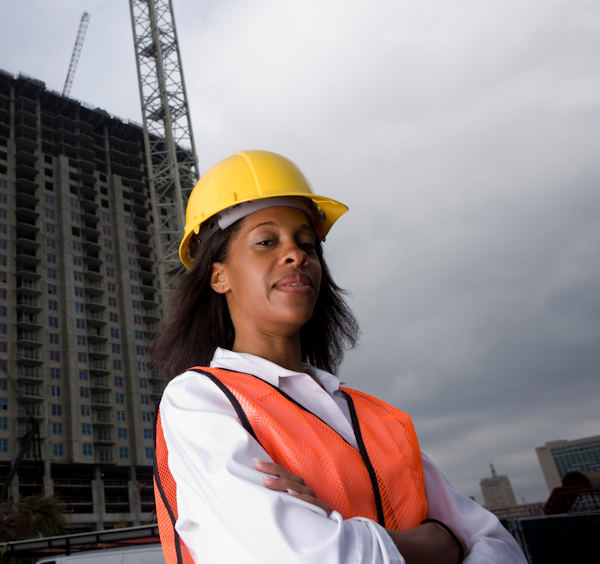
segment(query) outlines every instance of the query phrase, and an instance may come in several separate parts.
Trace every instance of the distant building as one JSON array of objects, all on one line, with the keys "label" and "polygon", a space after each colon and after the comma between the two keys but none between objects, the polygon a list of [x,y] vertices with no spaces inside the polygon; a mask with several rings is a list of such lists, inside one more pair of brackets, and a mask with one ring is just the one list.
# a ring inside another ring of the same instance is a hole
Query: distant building
[{"label": "distant building", "polygon": [[480,481],[480,486],[484,499],[484,505],[489,511],[517,506],[516,502],[510,481],[506,475],[497,475],[494,468],[493,464],[490,465],[492,476],[488,478],[485,478]]},{"label": "distant building", "polygon": [[31,443],[8,494],[13,499],[42,492],[59,494],[66,505],[68,523],[73,531],[99,530],[119,524],[140,525],[152,518],[154,507],[152,472],[154,453],[152,434],[154,408],[162,393],[157,373],[146,366],[146,349],[158,326],[162,313],[157,271],[155,241],[142,128],[44,88],[44,83],[21,75],[16,78],[0,70],[0,488],[6,480],[33,421],[39,423],[39,438]]},{"label": "distant building", "polygon": [[544,502],[535,502],[533,503],[529,503],[518,505],[511,507],[500,508],[491,510],[492,513],[496,515],[499,519],[516,518],[541,516],[543,514]]},{"label": "distant building", "polygon": [[561,487],[563,478],[569,471],[590,472],[600,471],[600,436],[594,436],[570,441],[566,440],[559,440],[548,442],[543,446],[535,448],[543,474],[550,492],[555,488]]}]

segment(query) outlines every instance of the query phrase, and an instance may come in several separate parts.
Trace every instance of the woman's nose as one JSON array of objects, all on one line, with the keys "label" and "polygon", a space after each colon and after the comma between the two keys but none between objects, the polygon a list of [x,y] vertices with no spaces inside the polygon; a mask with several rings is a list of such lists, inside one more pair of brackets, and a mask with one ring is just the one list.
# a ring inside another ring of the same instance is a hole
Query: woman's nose
[{"label": "woman's nose", "polygon": [[299,265],[305,263],[307,260],[307,256],[306,252],[299,247],[295,244],[291,244],[285,248],[282,257],[283,261],[287,264],[297,264]]}]

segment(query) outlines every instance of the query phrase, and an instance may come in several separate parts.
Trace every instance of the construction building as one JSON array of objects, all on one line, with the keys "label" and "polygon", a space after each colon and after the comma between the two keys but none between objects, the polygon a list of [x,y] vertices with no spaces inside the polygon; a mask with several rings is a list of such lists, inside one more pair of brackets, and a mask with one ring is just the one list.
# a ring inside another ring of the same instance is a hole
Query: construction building
[{"label": "construction building", "polygon": [[35,420],[40,424],[40,435],[31,445],[8,493],[14,499],[34,493],[58,493],[67,505],[69,522],[74,531],[99,530],[119,524],[142,525],[152,516],[153,412],[161,392],[157,374],[149,370],[144,356],[162,315],[151,201],[148,184],[142,127],[48,90],[41,81],[0,71],[0,484],[4,482],[19,451],[22,440]]},{"label": "construction building", "polygon": [[600,472],[600,436],[594,436],[570,441],[566,440],[559,440],[548,442],[543,446],[536,448],[536,453],[545,479],[550,492],[562,486],[562,478],[570,471],[585,472]]},{"label": "construction building", "polygon": [[510,481],[506,475],[497,475],[492,463],[490,465],[492,476],[487,478],[483,478],[480,482],[480,486],[484,499],[484,507],[491,511],[513,507],[517,505]]}]

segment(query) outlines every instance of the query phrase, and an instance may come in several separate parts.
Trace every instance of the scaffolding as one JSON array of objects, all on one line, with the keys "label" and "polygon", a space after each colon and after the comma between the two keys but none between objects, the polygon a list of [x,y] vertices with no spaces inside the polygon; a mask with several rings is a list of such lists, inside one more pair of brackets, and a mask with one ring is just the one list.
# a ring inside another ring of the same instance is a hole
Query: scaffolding
[{"label": "scaffolding", "polygon": [[169,297],[175,276],[183,271],[178,252],[185,224],[185,206],[189,195],[199,177],[199,173],[175,23],[171,0],[130,0],[130,6],[142,111],[147,170],[157,246],[156,250],[161,294],[163,305]]}]

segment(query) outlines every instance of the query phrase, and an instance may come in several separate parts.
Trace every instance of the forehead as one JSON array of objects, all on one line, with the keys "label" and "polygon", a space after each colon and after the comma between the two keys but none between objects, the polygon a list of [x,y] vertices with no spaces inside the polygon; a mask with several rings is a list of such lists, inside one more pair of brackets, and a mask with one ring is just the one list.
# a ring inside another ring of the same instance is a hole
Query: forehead
[{"label": "forehead", "polygon": [[243,231],[250,231],[264,224],[276,227],[297,229],[306,226],[312,231],[311,225],[305,213],[298,209],[286,206],[277,206],[260,210],[249,215],[244,218]]}]

